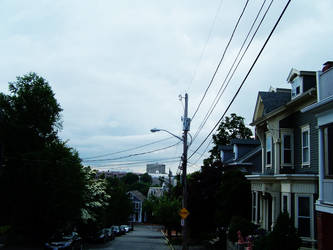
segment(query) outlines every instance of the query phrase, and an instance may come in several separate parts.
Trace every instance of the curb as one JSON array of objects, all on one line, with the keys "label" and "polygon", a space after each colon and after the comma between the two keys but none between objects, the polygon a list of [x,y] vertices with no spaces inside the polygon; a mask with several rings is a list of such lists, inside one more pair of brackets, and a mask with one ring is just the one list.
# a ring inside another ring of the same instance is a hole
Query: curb
[{"label": "curb", "polygon": [[163,231],[162,229],[161,232],[163,235],[167,245],[168,245],[170,249],[175,250],[175,249],[171,243],[170,242],[168,238]]}]

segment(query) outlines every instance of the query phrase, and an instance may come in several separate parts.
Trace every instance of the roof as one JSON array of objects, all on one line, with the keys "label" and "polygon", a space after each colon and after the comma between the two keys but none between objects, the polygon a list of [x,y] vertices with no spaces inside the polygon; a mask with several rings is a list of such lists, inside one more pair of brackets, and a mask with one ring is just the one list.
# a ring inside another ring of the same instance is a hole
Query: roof
[{"label": "roof", "polygon": [[221,150],[226,151],[232,151],[233,150],[233,146],[231,145],[218,145],[218,148],[221,152]]},{"label": "roof", "polygon": [[260,145],[260,141],[259,140],[251,139],[232,139],[230,142],[230,144],[234,144],[249,145]]},{"label": "roof", "polygon": [[128,192],[130,193],[134,196],[141,201],[143,201],[147,198],[139,191],[137,190],[133,190]]},{"label": "roof", "polygon": [[264,106],[264,111],[263,115],[264,115],[281,106],[285,104],[291,100],[291,92],[289,89],[289,92],[285,91],[271,92],[265,92],[261,91],[260,90],[259,95],[261,98],[262,102]]},{"label": "roof", "polygon": [[237,164],[246,164],[246,161],[254,155],[262,150],[261,146],[259,142],[259,144],[260,146],[257,147],[250,151],[246,154],[241,157],[234,162]]}]

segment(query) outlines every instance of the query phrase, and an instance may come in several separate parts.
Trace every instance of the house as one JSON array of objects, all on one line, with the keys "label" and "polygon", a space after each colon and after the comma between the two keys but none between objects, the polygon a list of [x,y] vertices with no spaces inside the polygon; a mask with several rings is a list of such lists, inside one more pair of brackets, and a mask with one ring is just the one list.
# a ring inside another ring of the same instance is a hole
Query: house
[{"label": "house", "polygon": [[137,190],[133,190],[128,192],[131,202],[132,200],[133,208],[133,212],[130,216],[129,221],[132,222],[140,222],[140,223],[144,221],[143,210],[143,203],[146,198],[142,193]]},{"label": "house", "polygon": [[260,173],[247,175],[247,179],[251,182],[251,187],[253,203],[252,212],[252,221],[268,231],[272,230],[280,211],[287,211],[294,221],[304,244],[315,245],[316,240],[314,204],[318,196],[318,136],[315,116],[310,112],[300,112],[305,108],[315,103],[317,98],[316,71],[300,71],[292,68],[287,79],[292,89],[272,88],[266,92],[261,90],[258,94],[252,124],[255,128],[257,138],[261,141],[262,165]]},{"label": "house", "polygon": [[230,141],[230,145],[219,145],[220,157],[221,161],[226,168],[234,168],[238,169],[243,172],[248,174],[253,173],[258,173],[261,169],[261,146],[259,140],[251,139],[233,139]]},{"label": "house", "polygon": [[303,109],[302,112],[312,112],[315,116],[317,121],[316,125],[318,129],[319,139],[319,155],[319,196],[316,202],[315,206],[317,222],[318,249],[322,250],[327,249],[332,249],[333,245],[333,238],[331,237],[333,234],[333,62],[326,62],[322,70],[317,72],[317,87],[318,91],[317,96],[317,102]]},{"label": "house", "polygon": [[152,198],[153,197],[159,198],[162,197],[167,190],[167,187],[165,183],[164,184],[163,182],[162,187],[149,187],[148,193],[147,195],[148,199]]}]

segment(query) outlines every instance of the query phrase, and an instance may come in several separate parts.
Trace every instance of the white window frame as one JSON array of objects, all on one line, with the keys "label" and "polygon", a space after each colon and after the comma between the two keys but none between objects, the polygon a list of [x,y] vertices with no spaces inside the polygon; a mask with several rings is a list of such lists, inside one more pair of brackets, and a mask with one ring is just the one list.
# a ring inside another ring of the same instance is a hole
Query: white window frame
[{"label": "white window frame", "polygon": [[[272,136],[270,132],[266,132],[265,137],[265,166],[268,167],[272,167],[272,161],[273,157],[272,156],[273,152],[272,148],[273,150]],[[268,136],[270,139],[270,151],[267,150],[267,146]],[[267,153],[270,152],[270,162],[271,163],[267,164],[267,158],[268,160]]]},{"label": "white window frame", "polygon": [[328,124],[330,125],[327,125],[322,128],[323,136],[322,149],[320,150],[323,150],[324,161],[324,165],[323,167],[325,179],[332,179],[333,177],[333,173],[330,174],[329,171],[329,160],[328,156],[333,152],[328,152],[328,149],[329,143],[333,143],[329,141],[328,134],[328,129],[331,128],[332,128],[332,124]]},{"label": "white window frame", "polygon": [[298,228],[299,209],[299,198],[302,197],[309,198],[309,212],[310,218],[309,216],[310,222],[310,236],[308,237],[303,237],[303,236],[300,238],[306,238],[304,239],[312,238],[310,239],[314,238],[314,230],[313,205],[313,195],[311,194],[295,194],[295,206],[296,210],[295,217],[295,227]]},{"label": "white window frame", "polygon": [[[303,77],[299,76],[295,78],[292,82],[292,99],[293,99],[302,94],[303,92]],[[296,93],[296,90],[298,86],[300,91],[299,93]]]},{"label": "white window frame", "polygon": [[[284,166],[293,166],[294,162],[294,138],[293,131],[291,130],[282,130],[281,133],[281,165]],[[284,139],[286,135],[289,136],[290,136],[290,147],[291,161],[290,163],[286,163],[284,157],[285,148],[284,143]]]},{"label": "white window frame", "polygon": [[[310,145],[310,126],[308,125],[304,125],[306,126],[301,127],[301,151],[302,163],[302,167],[306,166],[310,166],[310,160],[311,162],[310,155],[311,157],[310,150],[311,150]],[[304,146],[303,135],[304,132],[308,132],[307,139],[308,145],[306,146]],[[307,148],[308,150],[308,161],[305,162],[304,159],[304,149]]]}]

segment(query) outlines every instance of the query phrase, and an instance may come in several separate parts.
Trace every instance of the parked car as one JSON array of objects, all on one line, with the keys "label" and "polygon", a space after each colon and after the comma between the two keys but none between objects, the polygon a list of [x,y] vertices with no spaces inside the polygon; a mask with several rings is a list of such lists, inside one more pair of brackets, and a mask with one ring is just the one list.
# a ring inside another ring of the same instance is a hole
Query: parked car
[{"label": "parked car", "polygon": [[128,222],[129,230],[132,231],[134,230],[134,223],[132,222]]},{"label": "parked car", "polygon": [[90,232],[87,236],[87,239],[89,242],[104,243],[108,240],[108,234],[106,230],[104,229],[100,229],[102,230],[94,231]]},{"label": "parked car", "polygon": [[44,245],[45,249],[51,249],[55,250],[60,249],[77,249],[82,250],[83,248],[83,242],[81,237],[75,232],[72,232],[68,233],[57,233],[52,236]]},{"label": "parked car", "polygon": [[129,232],[130,229],[128,225],[122,225],[120,226],[121,230],[124,230],[126,234],[128,232]]},{"label": "parked car", "polygon": [[111,228],[115,234],[116,236],[120,236],[121,234],[121,232],[119,226],[113,225]]},{"label": "parked car", "polygon": [[111,227],[110,228],[106,228],[104,229],[109,240],[114,240],[115,236],[115,232],[113,231]]}]

